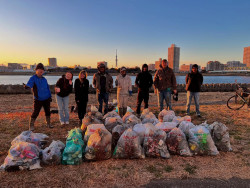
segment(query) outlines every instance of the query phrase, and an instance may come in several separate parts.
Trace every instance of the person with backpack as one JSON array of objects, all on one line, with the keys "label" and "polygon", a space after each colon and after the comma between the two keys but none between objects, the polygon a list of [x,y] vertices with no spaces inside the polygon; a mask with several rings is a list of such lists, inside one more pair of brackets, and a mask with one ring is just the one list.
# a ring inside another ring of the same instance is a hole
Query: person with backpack
[{"label": "person with backpack", "polygon": [[65,125],[69,124],[69,95],[72,91],[73,85],[72,81],[73,79],[73,75],[71,72],[68,72],[64,75],[57,81],[55,89],[56,96],[56,100],[58,107],[59,116],[59,120],[61,124],[62,125],[67,124]]},{"label": "person with backpack", "polygon": [[32,89],[33,95],[34,97],[33,112],[30,118],[29,125],[29,130],[32,131],[34,130],[34,125],[37,118],[39,114],[42,107],[44,108],[46,119],[47,127],[52,128],[54,128],[53,127],[50,122],[50,104],[52,100],[51,95],[50,89],[46,78],[44,76],[43,78],[44,70],[44,66],[42,63],[38,63],[36,67],[36,74],[31,77],[30,78],[26,85],[24,84],[25,89]]},{"label": "person with backpack", "polygon": [[141,104],[143,100],[144,102],[144,109],[148,108],[149,93],[149,89],[152,87],[153,81],[152,76],[149,72],[148,69],[148,65],[143,63],[142,70],[136,77],[135,84],[138,88],[137,104],[137,108],[136,112],[139,116],[141,109]]},{"label": "person with backpack", "polygon": [[186,111],[187,115],[190,115],[190,107],[193,96],[194,98],[196,109],[196,113],[198,117],[201,117],[200,113],[199,104],[199,98],[200,94],[201,86],[203,83],[203,78],[202,74],[198,71],[198,66],[199,65],[195,64],[191,66],[193,67],[192,68],[191,73],[188,73],[186,76],[186,80],[185,78],[186,83],[187,99],[186,107]]},{"label": "person with backpack", "polygon": [[89,87],[89,80],[87,78],[87,72],[84,70],[82,70],[79,74],[79,79],[78,77],[75,81],[74,89],[75,91],[75,100],[77,105],[78,111],[78,115],[80,122],[81,125],[82,123],[82,118],[83,120],[85,113],[86,115],[86,110],[88,101]]}]

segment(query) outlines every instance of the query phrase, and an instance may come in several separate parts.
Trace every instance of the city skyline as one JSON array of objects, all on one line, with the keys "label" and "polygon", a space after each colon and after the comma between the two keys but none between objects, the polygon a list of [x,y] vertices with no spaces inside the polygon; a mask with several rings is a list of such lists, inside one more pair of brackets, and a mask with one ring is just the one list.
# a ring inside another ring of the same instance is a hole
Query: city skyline
[{"label": "city skyline", "polygon": [[56,57],[58,66],[69,66],[76,65],[96,67],[96,62],[103,61],[108,62],[110,67],[115,67],[116,48],[118,52],[119,66],[135,66],[145,63],[150,64],[155,62],[158,58],[168,59],[168,47],[174,44],[181,48],[180,64],[198,64],[205,67],[208,61],[215,60],[225,63],[233,60],[243,62],[243,48],[250,46],[250,37],[249,33],[250,27],[250,17],[248,13],[250,6],[250,1],[244,0],[239,2],[222,0],[205,2],[195,1],[181,1],[177,2],[158,0],[153,2],[147,0],[129,1],[122,1],[108,0],[104,2],[95,0],[91,1],[61,1],[57,0],[51,1],[23,1],[19,0],[5,1],[0,1],[0,37],[0,64],[15,63],[25,63],[32,64],[40,62],[46,64],[49,57]]}]

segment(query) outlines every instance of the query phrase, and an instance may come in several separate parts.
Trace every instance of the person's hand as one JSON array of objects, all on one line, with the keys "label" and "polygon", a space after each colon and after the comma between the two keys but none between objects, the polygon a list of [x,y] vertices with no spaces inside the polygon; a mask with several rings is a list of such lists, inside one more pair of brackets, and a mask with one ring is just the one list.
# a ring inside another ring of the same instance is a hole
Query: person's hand
[{"label": "person's hand", "polygon": [[72,85],[72,80],[69,80],[69,84]]},{"label": "person's hand", "polygon": [[58,93],[60,92],[60,88],[56,87],[55,88],[55,92]]},{"label": "person's hand", "polygon": [[177,90],[174,90],[174,94],[177,94]]},{"label": "person's hand", "polygon": [[76,103],[79,103],[81,101],[77,100]]},{"label": "person's hand", "polygon": [[129,96],[132,96],[132,91],[129,91]]}]

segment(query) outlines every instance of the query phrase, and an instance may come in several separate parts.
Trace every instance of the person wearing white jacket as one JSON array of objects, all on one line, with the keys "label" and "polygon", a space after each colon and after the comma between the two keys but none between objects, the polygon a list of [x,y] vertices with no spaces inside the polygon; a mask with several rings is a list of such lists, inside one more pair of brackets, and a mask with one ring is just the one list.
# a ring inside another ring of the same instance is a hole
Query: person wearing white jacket
[{"label": "person wearing white jacket", "polygon": [[126,113],[128,104],[128,97],[131,96],[132,96],[132,84],[130,76],[126,75],[126,69],[125,67],[121,67],[120,72],[121,74],[117,76],[115,83],[117,87],[117,92],[118,110],[119,114],[121,117]]}]

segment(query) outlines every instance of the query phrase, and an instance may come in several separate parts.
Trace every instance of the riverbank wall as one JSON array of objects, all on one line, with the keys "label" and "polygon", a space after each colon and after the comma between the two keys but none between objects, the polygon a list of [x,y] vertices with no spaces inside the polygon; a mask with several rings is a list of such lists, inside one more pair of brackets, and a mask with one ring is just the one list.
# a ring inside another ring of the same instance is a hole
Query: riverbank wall
[{"label": "riverbank wall", "polygon": [[[201,87],[201,92],[229,92],[236,91],[237,87],[238,86],[234,83],[235,84],[203,84]],[[24,89],[23,85],[0,85],[0,94],[30,94],[31,92],[31,90]],[[184,84],[178,84],[177,87],[178,92],[186,92],[185,87],[187,86]],[[89,93],[95,93],[95,88],[92,87],[90,84]],[[247,87],[249,90],[250,88],[250,84],[238,84],[242,87]],[[50,85],[51,94],[52,92],[54,95],[54,91],[55,85]],[[133,93],[137,93],[138,89],[137,87],[133,86]],[[113,88],[112,93],[116,93],[116,88]],[[151,87],[150,92],[154,92],[153,87],[152,89]]]}]

